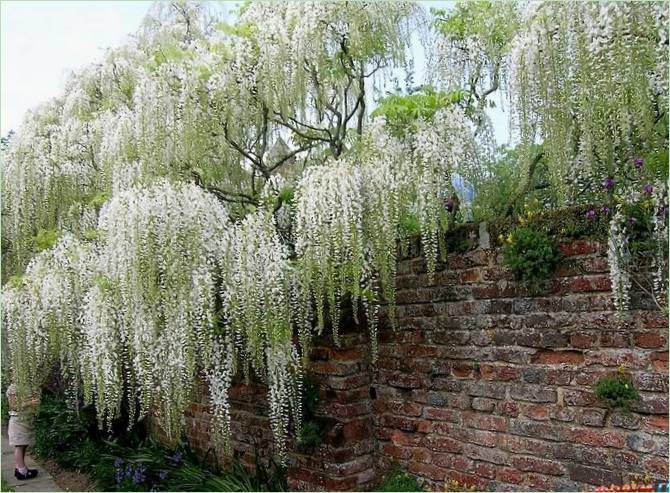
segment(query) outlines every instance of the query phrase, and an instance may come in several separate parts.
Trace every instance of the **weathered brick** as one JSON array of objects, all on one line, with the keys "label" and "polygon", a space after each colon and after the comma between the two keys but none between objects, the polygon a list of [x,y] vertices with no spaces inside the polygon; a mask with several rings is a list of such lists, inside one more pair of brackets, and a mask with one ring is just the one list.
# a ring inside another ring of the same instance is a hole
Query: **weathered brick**
[{"label": "weathered brick", "polygon": [[562,254],[567,256],[584,255],[596,253],[597,247],[595,243],[583,240],[577,240],[567,243],[562,243],[559,245],[559,249]]},{"label": "weathered brick", "polygon": [[381,418],[381,424],[386,427],[398,429],[405,431],[417,431],[418,420],[398,416],[390,415],[383,415]]},{"label": "weathered brick", "polygon": [[603,485],[620,484],[622,483],[622,476],[620,471],[614,471],[572,463],[568,463],[566,466],[570,479],[583,483],[601,486]]},{"label": "weathered brick", "polygon": [[445,408],[432,408],[428,407],[424,409],[423,415],[426,419],[433,420],[437,420],[450,422],[455,423],[461,423],[461,411]]},{"label": "weathered brick", "polygon": [[658,392],[663,392],[667,393],[668,385],[668,375],[663,375],[656,373],[645,373],[632,374],[632,380],[634,385],[638,390]]},{"label": "weathered brick", "polygon": [[466,413],[464,416],[464,423],[466,426],[482,430],[497,431],[507,431],[507,419],[501,416],[489,415],[485,415],[473,413]]},{"label": "weathered brick", "polygon": [[575,333],[570,336],[570,345],[573,347],[582,349],[589,348],[594,345],[596,340],[595,336],[588,333]]},{"label": "weathered brick", "polygon": [[649,416],[644,419],[645,429],[648,431],[659,433],[663,433],[667,434],[669,427],[669,422],[667,416]]},{"label": "weathered brick", "polygon": [[479,477],[487,478],[492,479],[496,477],[496,468],[493,464],[482,462],[480,462],[475,464],[473,468],[473,472]]},{"label": "weathered brick", "polygon": [[597,431],[581,428],[571,428],[572,442],[595,446],[604,447],[623,448],[625,443],[625,437],[623,433],[616,431]]},{"label": "weathered brick", "polygon": [[458,441],[455,440],[448,437],[440,436],[426,436],[423,441],[424,446],[431,450],[441,452],[450,452],[457,453],[461,452],[462,448],[462,444]]},{"label": "weathered brick", "polygon": [[663,371],[667,372],[668,370],[669,353],[667,352],[659,352],[653,353],[649,356],[650,362],[651,360],[652,365],[656,371]]},{"label": "weathered brick", "polygon": [[497,401],[492,399],[482,398],[477,397],[472,399],[472,409],[485,412],[492,412],[495,408]]},{"label": "weathered brick", "polygon": [[463,447],[464,454],[471,459],[494,463],[494,464],[509,465],[510,460],[507,454],[496,449],[469,444],[468,444]]},{"label": "weathered brick", "polygon": [[512,466],[521,471],[528,471],[551,475],[560,475],[564,473],[563,468],[556,461],[541,459],[534,457],[527,457],[514,457],[512,460]]},{"label": "weathered brick", "polygon": [[563,351],[553,351],[548,350],[544,351],[540,351],[532,357],[532,362],[540,364],[553,365],[565,364],[576,365],[584,362],[584,355],[580,352],[567,350]]},{"label": "weathered brick", "polygon": [[512,417],[517,417],[519,414],[519,407],[517,402],[509,401],[499,402],[497,406],[497,412],[502,415]]},{"label": "weathered brick", "polygon": [[426,464],[419,462],[415,462],[413,461],[408,464],[407,470],[412,474],[415,474],[420,476],[429,478],[438,481],[442,481],[446,476],[447,471],[444,469],[434,465],[430,464]]},{"label": "weathered brick", "polygon": [[659,477],[664,479],[664,480],[668,478],[668,460],[658,457],[652,456],[648,456],[643,459],[642,465],[643,471],[647,471]]},{"label": "weathered brick", "polygon": [[511,468],[507,467],[498,467],[496,471],[496,479],[509,483],[519,484],[523,481],[523,476],[521,472],[516,469]]},{"label": "weathered brick", "polygon": [[525,436],[541,438],[548,440],[560,441],[566,438],[566,433],[562,426],[543,423],[535,421],[530,421],[519,419],[510,419],[510,433]]},{"label": "weathered brick", "polygon": [[617,331],[615,332],[602,332],[600,340],[600,345],[603,347],[627,347],[631,344],[629,343],[630,337],[630,332]]},{"label": "weathered brick", "polygon": [[556,391],[550,388],[531,385],[516,385],[511,387],[510,388],[510,395],[511,399],[534,402],[556,402]]},{"label": "weathered brick", "polygon": [[523,415],[532,419],[537,420],[549,420],[550,415],[550,411],[549,407],[545,404],[521,404],[521,411]]},{"label": "weathered brick", "polygon": [[521,371],[516,367],[506,366],[481,365],[480,370],[480,375],[485,379],[490,380],[509,381],[518,379]]},{"label": "weathered brick", "polygon": [[668,414],[668,395],[660,395],[650,394],[652,395],[641,394],[641,399],[635,406],[637,411],[646,414]]},{"label": "weathered brick", "polygon": [[498,384],[493,382],[487,382],[481,381],[476,383],[468,390],[468,394],[472,396],[483,397],[487,397],[495,399],[504,399],[506,392],[506,386],[502,384]]},{"label": "weathered brick", "polygon": [[596,427],[603,427],[606,413],[605,410],[597,409],[584,409],[581,414],[580,421],[581,425]]},{"label": "weathered brick", "polygon": [[640,432],[636,432],[638,433],[633,433],[627,436],[625,442],[627,447],[634,451],[639,452],[647,453],[653,451],[655,448],[655,443],[651,435],[646,433]]},{"label": "weathered brick", "polygon": [[550,412],[550,418],[556,420],[566,422],[570,422],[574,421],[575,415],[575,410],[571,408],[565,407],[555,407]]},{"label": "weathered brick", "polygon": [[667,341],[665,337],[663,337],[657,332],[634,332],[633,335],[633,339],[636,346],[648,349],[656,349],[661,348],[665,346]]},{"label": "weathered brick", "polygon": [[566,389],[563,394],[563,399],[565,403],[569,406],[588,406],[592,405],[597,402],[597,398],[594,392],[589,390],[570,389]]}]

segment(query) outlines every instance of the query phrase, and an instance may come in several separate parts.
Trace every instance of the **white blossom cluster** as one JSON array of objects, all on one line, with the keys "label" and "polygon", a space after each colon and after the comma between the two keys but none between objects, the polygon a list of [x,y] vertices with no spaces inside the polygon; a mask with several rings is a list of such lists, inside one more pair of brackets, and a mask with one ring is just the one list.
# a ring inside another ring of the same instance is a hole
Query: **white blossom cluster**
[{"label": "white blossom cluster", "polygon": [[[191,388],[195,375],[198,355],[207,360],[210,334],[214,324],[217,273],[227,252],[229,222],[226,210],[216,198],[194,185],[175,185],[162,181],[150,187],[138,187],[115,195],[103,208],[100,215],[99,228],[105,239],[101,250],[100,265],[101,274],[113,286],[120,336],[99,336],[105,343],[95,342],[89,347],[93,359],[99,361],[106,358],[107,345],[116,338],[126,342],[128,380],[133,384],[128,391],[131,400],[138,396],[141,418],[154,406],[169,437],[179,431],[182,412],[190,402]],[[93,297],[90,307],[103,309],[102,313],[90,315],[87,323],[107,322],[107,307],[99,293]],[[88,325],[89,332],[113,330],[116,325]]]},{"label": "white blossom cluster", "polygon": [[[568,2],[533,2],[526,12],[522,28],[514,39],[511,57],[511,95],[515,118],[522,141],[532,143],[542,140],[546,160],[551,163],[549,177],[553,188],[561,191],[562,200],[569,201],[573,199],[565,185],[579,159],[581,166],[587,166],[594,177],[612,176],[615,167],[627,159],[632,160],[647,149],[640,149],[640,142],[657,120],[659,108],[664,105],[657,92],[650,88],[655,84],[667,85],[668,72],[658,62],[657,47],[664,37],[659,33],[666,7],[659,2]],[[667,62],[667,48],[663,59]],[[651,147],[655,143],[644,142]]]},{"label": "white blossom cluster", "polygon": [[608,241],[608,260],[610,271],[610,277],[612,289],[612,294],[615,307],[620,312],[627,310],[629,305],[629,294],[632,284],[628,268],[630,264],[631,257],[628,247],[628,233],[625,222],[626,218],[619,208],[610,221],[610,229]]},{"label": "white blossom cluster", "polygon": [[67,383],[70,397],[75,398],[82,381],[80,349],[84,341],[82,331],[78,321],[84,295],[91,278],[93,253],[91,247],[80,242],[71,235],[65,233],[51,249],[43,251],[31,260],[24,276],[9,283],[3,289],[3,326],[8,334],[10,362],[20,398],[25,398],[37,391],[40,384],[51,371],[54,364],[59,364]]}]

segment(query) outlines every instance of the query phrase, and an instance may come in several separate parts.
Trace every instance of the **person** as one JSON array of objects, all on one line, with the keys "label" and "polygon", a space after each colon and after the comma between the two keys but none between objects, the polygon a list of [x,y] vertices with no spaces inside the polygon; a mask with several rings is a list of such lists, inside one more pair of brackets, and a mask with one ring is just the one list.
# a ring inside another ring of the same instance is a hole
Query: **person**
[{"label": "person", "polygon": [[39,472],[35,469],[28,469],[25,463],[25,457],[27,448],[34,444],[34,432],[31,423],[30,408],[37,405],[39,401],[35,398],[25,403],[19,408],[16,392],[16,386],[13,382],[7,389],[7,394],[9,405],[9,414],[8,435],[10,446],[14,446],[15,470],[15,477],[19,480],[27,480],[36,477]]}]

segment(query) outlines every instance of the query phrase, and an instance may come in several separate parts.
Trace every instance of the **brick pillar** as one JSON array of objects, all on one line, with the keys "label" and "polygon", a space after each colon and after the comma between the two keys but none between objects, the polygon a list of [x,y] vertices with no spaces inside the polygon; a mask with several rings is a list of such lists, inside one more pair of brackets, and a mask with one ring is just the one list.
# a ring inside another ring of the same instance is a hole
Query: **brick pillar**
[{"label": "brick pillar", "polygon": [[370,388],[372,380],[370,369],[369,342],[365,329],[357,329],[357,333],[342,333],[340,347],[336,348],[330,337],[314,341],[310,374],[320,386],[320,404],[317,415],[324,418],[327,424],[323,443],[311,454],[291,453],[291,464],[288,471],[288,485],[291,490],[314,491],[330,490],[335,491],[353,490],[358,491],[369,489],[377,482],[377,472],[375,466],[375,456],[377,445],[373,425],[373,411]]}]

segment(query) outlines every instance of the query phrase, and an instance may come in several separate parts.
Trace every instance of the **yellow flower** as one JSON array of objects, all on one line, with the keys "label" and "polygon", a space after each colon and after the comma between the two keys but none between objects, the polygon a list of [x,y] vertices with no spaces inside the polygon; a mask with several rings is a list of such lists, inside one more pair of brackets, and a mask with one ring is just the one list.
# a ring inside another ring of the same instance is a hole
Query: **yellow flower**
[{"label": "yellow flower", "polygon": [[626,371],[626,368],[624,364],[620,364],[618,368],[618,372],[620,375],[624,375]]},{"label": "yellow flower", "polygon": [[522,225],[524,225],[526,221],[525,218],[521,217],[519,220],[519,223]]},{"label": "yellow flower", "polygon": [[512,233],[509,233],[506,240],[507,243],[512,244],[513,242],[513,238]]}]

